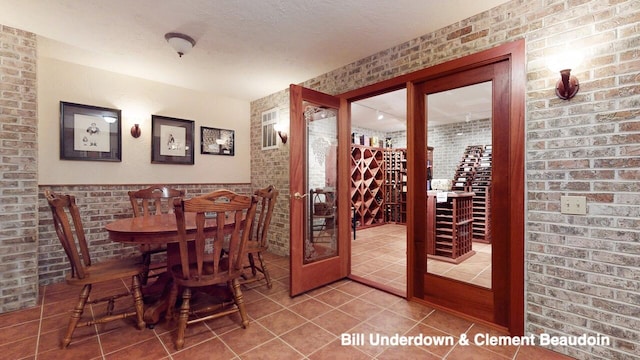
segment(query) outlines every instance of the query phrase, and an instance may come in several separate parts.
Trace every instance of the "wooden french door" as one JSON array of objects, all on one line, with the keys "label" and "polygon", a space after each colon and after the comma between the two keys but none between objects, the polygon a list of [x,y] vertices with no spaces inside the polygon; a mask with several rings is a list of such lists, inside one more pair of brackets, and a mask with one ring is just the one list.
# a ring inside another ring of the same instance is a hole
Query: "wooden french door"
[{"label": "wooden french door", "polygon": [[[421,235],[433,229],[436,219],[434,212],[428,213],[424,211],[427,198],[415,196],[414,215],[426,221],[416,220],[416,235],[414,285],[414,295],[430,303],[445,307],[503,327],[514,333],[521,332],[520,320],[511,317],[520,310],[511,308],[517,306],[522,295],[515,292],[523,280],[521,270],[513,266],[519,262],[514,255],[519,251],[522,240],[523,194],[522,190],[524,164],[523,159],[524,140],[522,118],[514,118],[511,103],[511,66],[509,58],[425,81],[410,88],[414,111],[419,114],[415,119],[422,125],[415,127],[421,135],[414,135],[421,149],[415,149],[414,154],[425,154],[423,146],[430,144],[427,130],[430,95],[483,83],[490,83],[492,92],[491,119],[493,156],[490,203],[491,209],[490,225],[492,230],[491,279],[490,285],[481,286],[452,278],[430,271],[425,248],[429,246],[429,235]],[[421,167],[425,160],[415,157],[413,180],[418,184],[425,184],[425,171]],[[415,185],[418,191],[424,186]]]},{"label": "wooden french door", "polygon": [[349,162],[344,160],[349,157],[349,127],[346,101],[339,98],[295,85],[290,85],[290,286],[290,295],[294,296],[348,276],[349,271],[350,249],[349,221],[337,221],[341,219],[349,219]]}]

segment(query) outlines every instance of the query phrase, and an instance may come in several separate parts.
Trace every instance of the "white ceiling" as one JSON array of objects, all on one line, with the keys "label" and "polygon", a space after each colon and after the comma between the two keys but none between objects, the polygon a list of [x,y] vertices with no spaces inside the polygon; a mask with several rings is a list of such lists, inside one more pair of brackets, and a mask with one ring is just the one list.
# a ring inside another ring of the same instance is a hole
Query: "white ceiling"
[{"label": "white ceiling", "polygon": [[[0,0],[0,24],[6,25],[39,34],[39,56],[54,58],[192,89],[210,92],[240,99],[254,100],[287,88],[290,83],[300,83],[385,49],[433,31],[501,4],[508,0],[295,0],[54,0]],[[191,52],[180,59],[163,38],[166,32],[183,32],[198,42]]]},{"label": "white ceiling", "polygon": [[[428,95],[427,101],[427,117],[429,127],[461,122],[477,120],[490,118],[492,109],[492,82],[485,82]],[[385,132],[389,132],[406,130],[406,89],[402,89],[362,100],[353,103],[351,110],[352,126],[371,129]]]}]

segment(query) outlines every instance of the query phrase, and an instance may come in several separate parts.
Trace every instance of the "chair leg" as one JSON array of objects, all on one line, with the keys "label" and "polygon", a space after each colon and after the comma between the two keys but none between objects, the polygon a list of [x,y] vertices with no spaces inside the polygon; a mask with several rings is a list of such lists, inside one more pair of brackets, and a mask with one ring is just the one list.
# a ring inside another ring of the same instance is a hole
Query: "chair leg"
[{"label": "chair leg", "polygon": [[249,321],[245,306],[242,291],[241,293],[240,284],[238,278],[234,278],[236,279],[231,280],[230,287],[236,304],[239,310],[240,315],[242,320],[242,327],[245,328],[249,325]]},{"label": "chair leg", "polygon": [[260,264],[261,269],[266,281],[267,285],[268,288],[271,289],[273,285],[272,284],[270,276],[265,262],[263,256],[261,252],[258,252],[258,257]]},{"label": "chair leg", "polygon": [[141,281],[139,275],[134,275],[132,278],[132,292],[134,300],[134,305],[136,310],[137,326],[138,329],[145,329],[144,314],[144,307],[143,296],[141,290]]},{"label": "chair leg", "polygon": [[254,258],[253,253],[248,253],[249,265],[251,269],[252,275],[255,277],[257,275],[257,271]]},{"label": "chair leg", "polygon": [[91,290],[91,285],[89,284],[83,287],[81,291],[79,296],[79,300],[71,314],[68,325],[67,330],[61,344],[61,348],[65,348],[70,344],[72,337],[74,331],[83,313],[85,306],[90,294]]},{"label": "chair leg", "polygon": [[174,311],[177,300],[178,294],[179,289],[177,284],[173,281],[170,286],[170,289],[167,301],[167,308],[165,316],[165,320],[168,322],[172,321],[174,316]]},{"label": "chair leg", "polygon": [[177,350],[181,350],[184,345],[184,338],[185,332],[187,325],[190,307],[191,289],[187,287],[183,289],[183,296],[182,294],[183,301],[181,306],[178,324],[177,337],[175,345]]}]

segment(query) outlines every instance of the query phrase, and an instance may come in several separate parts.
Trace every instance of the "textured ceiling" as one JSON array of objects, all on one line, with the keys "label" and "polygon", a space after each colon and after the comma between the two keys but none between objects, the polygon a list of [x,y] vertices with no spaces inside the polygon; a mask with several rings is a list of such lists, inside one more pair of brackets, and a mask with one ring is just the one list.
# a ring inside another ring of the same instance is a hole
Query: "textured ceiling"
[{"label": "textured ceiling", "polygon": [[[53,58],[192,89],[210,92],[239,99],[254,100],[287,88],[290,83],[299,83],[380,51],[466,18],[506,2],[506,0],[296,0],[134,0],[57,0],[53,1],[31,0],[0,0],[0,23],[39,34],[39,56]],[[198,42],[191,52],[180,59],[163,38],[166,32],[184,32]]]}]

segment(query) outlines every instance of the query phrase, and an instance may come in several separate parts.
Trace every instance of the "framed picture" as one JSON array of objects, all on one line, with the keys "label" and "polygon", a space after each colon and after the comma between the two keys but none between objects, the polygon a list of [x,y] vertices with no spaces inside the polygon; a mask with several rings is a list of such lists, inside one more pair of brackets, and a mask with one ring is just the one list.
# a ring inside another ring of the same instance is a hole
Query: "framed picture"
[{"label": "framed picture", "polygon": [[67,160],[106,161],[121,162],[121,110],[108,108],[85,105],[60,101],[60,159]]},{"label": "framed picture", "polygon": [[194,121],[173,118],[156,115],[152,115],[152,155],[151,162],[165,164],[179,164],[194,165]]},{"label": "framed picture", "polygon": [[201,131],[201,154],[223,155],[234,156],[234,130],[230,130],[205,127],[200,127]]}]

